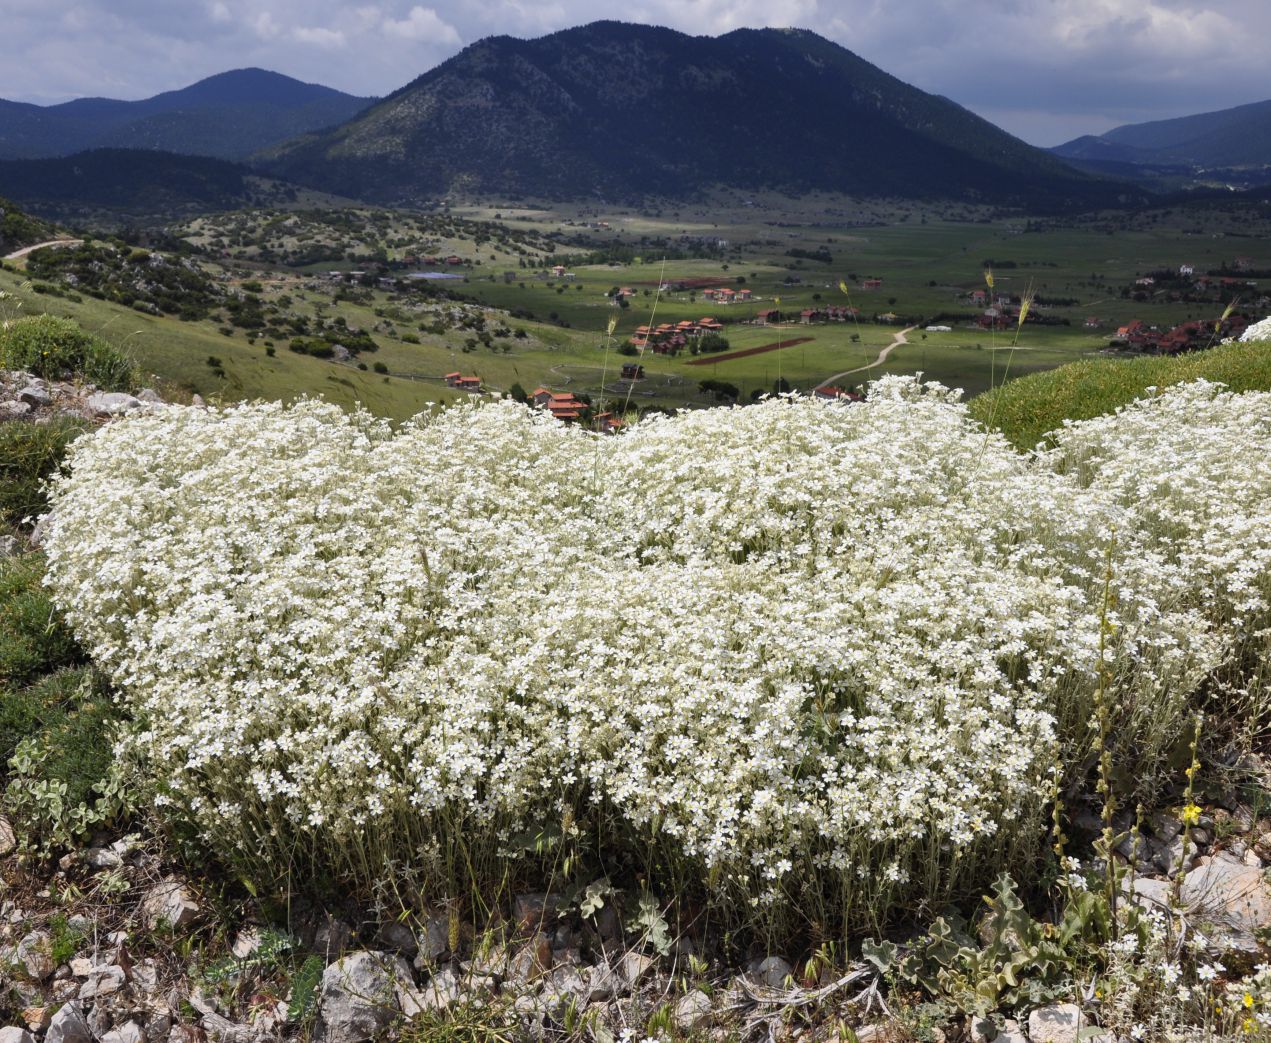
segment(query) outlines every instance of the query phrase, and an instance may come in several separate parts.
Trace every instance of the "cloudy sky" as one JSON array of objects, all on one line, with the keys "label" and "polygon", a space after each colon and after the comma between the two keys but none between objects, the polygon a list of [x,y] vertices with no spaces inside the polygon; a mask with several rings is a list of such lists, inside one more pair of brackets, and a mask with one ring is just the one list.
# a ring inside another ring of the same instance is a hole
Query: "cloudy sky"
[{"label": "cloudy sky", "polygon": [[83,95],[139,99],[233,67],[259,66],[362,95],[388,93],[485,35],[535,36],[601,18],[665,25],[693,34],[719,34],[738,27],[795,26],[821,33],[916,86],[951,98],[1034,144],[1048,145],[1125,123],[1211,110],[1271,98],[1271,70],[1261,46],[1271,35],[1271,3],[1261,0],[1000,0],[976,5],[957,0],[566,0],[184,0],[0,0],[0,97],[45,104]]}]

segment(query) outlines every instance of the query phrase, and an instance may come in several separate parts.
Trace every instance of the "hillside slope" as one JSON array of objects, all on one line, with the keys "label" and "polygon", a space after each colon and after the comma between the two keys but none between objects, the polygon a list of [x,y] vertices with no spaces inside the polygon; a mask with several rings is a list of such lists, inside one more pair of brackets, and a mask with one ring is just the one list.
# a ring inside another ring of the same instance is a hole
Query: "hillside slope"
[{"label": "hillside slope", "polygon": [[363,109],[371,101],[260,69],[242,69],[219,74],[178,90],[133,102],[91,97],[46,107],[0,100],[0,159],[53,158],[102,147],[142,148],[236,160],[305,132],[341,123]]},{"label": "hillside slope", "polygon": [[1116,190],[1023,143],[947,99],[923,93],[814,33],[800,30],[738,30],[717,38],[689,36],[667,29],[599,21],[530,41],[496,36],[473,45],[338,128],[301,138],[262,157],[265,169],[303,184],[381,202],[414,202],[450,191],[570,197],[657,194],[681,197],[715,184],[927,198],[944,197],[1053,205],[1111,199]]},{"label": "hillside slope", "polygon": [[138,214],[198,213],[287,201],[295,196],[294,189],[258,176],[245,166],[217,159],[143,150],[99,149],[64,158],[0,161],[0,192],[42,216],[64,221],[92,211],[126,211]]},{"label": "hillside slope", "polygon": [[1205,167],[1234,167],[1271,165],[1271,99],[1218,111],[1118,127],[1099,136],[1083,136],[1052,149],[1056,155],[1069,159],[1118,161],[1140,164],[1182,163]]}]

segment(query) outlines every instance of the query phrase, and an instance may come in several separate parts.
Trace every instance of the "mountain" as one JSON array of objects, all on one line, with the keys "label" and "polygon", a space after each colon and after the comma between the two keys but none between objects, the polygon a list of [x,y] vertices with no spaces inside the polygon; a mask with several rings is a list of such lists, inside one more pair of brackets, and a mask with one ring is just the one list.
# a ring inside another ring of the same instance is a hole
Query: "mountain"
[{"label": "mountain", "polygon": [[1147,165],[1184,164],[1200,168],[1271,166],[1271,99],[1218,111],[1118,127],[1099,136],[1084,136],[1056,147],[1051,151],[1058,157],[1080,160],[1106,160]]},{"label": "mountain", "polygon": [[99,149],[59,158],[0,161],[0,195],[8,196],[27,209],[56,220],[67,221],[98,211],[126,212],[133,215],[170,215],[233,209],[254,205],[275,205],[295,199],[295,188],[263,178],[247,167],[222,160],[146,150]]},{"label": "mountain", "polygon": [[821,189],[864,194],[1061,205],[1110,200],[1120,189],[1074,171],[1048,153],[1023,143],[947,99],[921,92],[815,33],[801,30],[737,30],[719,37],[693,37],[663,28],[601,21],[529,41],[501,36],[478,42],[338,127],[307,135],[258,157],[262,168],[299,183],[383,203],[414,203],[452,190],[556,198],[656,194],[682,197],[721,183],[742,188]]},{"label": "mountain", "polygon": [[0,100],[0,159],[30,159],[55,157],[103,147],[150,149],[236,160],[309,131],[339,124],[365,108],[372,101],[260,69],[241,69],[220,74],[181,89],[136,102],[89,97],[47,107]]}]

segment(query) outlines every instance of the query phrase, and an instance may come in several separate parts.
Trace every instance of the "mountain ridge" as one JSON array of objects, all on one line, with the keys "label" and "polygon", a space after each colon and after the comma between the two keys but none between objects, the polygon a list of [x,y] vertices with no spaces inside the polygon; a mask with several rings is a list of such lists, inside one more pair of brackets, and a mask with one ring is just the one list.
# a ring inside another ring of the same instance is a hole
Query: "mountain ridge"
[{"label": "mountain ridge", "polygon": [[1106,200],[1120,191],[1003,132],[954,102],[921,91],[808,29],[738,29],[718,37],[692,37],[668,28],[602,21],[528,40],[503,35],[481,39],[336,127],[302,136],[257,157],[263,169],[297,183],[383,203],[411,203],[455,191],[564,197],[696,193],[714,184],[923,197],[947,196],[990,202],[1043,200],[1052,204]]},{"label": "mountain ridge", "polygon": [[274,72],[252,67],[221,72],[179,89],[132,102],[91,96],[44,107],[0,99],[0,159],[50,159],[99,148],[141,148],[240,161],[256,152],[303,133],[335,125],[355,115],[375,99],[357,97],[317,84],[311,84]]},{"label": "mountain ridge", "polygon": [[1271,99],[1222,109],[1171,118],[1119,126],[1100,135],[1084,135],[1049,150],[1062,159],[1103,160],[1141,164],[1188,164],[1198,168],[1258,166],[1271,166]]}]

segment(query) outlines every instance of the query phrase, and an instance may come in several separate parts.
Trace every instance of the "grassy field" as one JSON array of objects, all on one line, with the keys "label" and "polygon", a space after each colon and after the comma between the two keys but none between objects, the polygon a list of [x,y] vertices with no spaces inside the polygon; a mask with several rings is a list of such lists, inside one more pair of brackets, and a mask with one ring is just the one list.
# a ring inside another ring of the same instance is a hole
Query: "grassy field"
[{"label": "grassy field", "polygon": [[1223,383],[1234,391],[1271,390],[1271,342],[1222,345],[1206,351],[1175,357],[1151,357],[1086,361],[1013,381],[973,401],[971,411],[980,420],[1002,430],[1020,449],[1033,448],[1049,432],[1060,428],[1066,419],[1078,420],[1106,414],[1144,394],[1146,389],[1201,379]]},{"label": "grassy field", "polygon": [[[433,402],[454,399],[442,376],[453,370],[478,375],[492,391],[543,385],[613,402],[664,408],[713,404],[717,399],[698,388],[703,379],[734,384],[745,399],[782,381],[805,391],[829,379],[851,387],[887,373],[918,373],[976,395],[1004,381],[1102,356],[1113,329],[1137,317],[1161,326],[1217,315],[1220,305],[1127,300],[1122,294],[1143,272],[1191,263],[1199,274],[1247,257],[1254,268],[1271,268],[1271,217],[1262,212],[1162,211],[1136,215],[1097,215],[1058,223],[997,216],[970,207],[867,203],[821,196],[795,201],[724,194],[699,206],[636,211],[590,207],[504,207],[495,202],[433,214],[359,210],[309,214],[248,213],[201,218],[171,229],[203,251],[209,271],[231,288],[258,279],[263,300],[307,320],[338,318],[371,334],[379,350],[361,359],[368,369],[298,355],[239,329],[226,336],[224,317],[194,323],[156,317],[86,297],[81,302],[27,293],[24,307],[71,317],[125,349],[145,370],[209,399],[283,398],[318,393],[346,406],[358,401],[382,415],[403,419]],[[464,278],[444,284],[469,300],[464,304],[375,289],[353,301],[313,271],[333,264],[265,267],[259,251],[290,254],[317,243],[399,257],[415,249],[462,255]],[[709,317],[719,319],[733,351],[808,336],[806,344],[698,366],[691,357],[642,356],[646,378],[632,386],[613,378],[625,358],[617,352],[639,325]],[[971,291],[984,287],[984,263],[992,261],[997,293],[1041,295],[1035,311],[1055,324],[1025,326],[1012,350],[1013,334],[977,329]],[[787,314],[832,303],[858,307],[860,323],[760,327],[750,322],[760,310],[777,307]],[[753,302],[723,306],[692,291],[658,290],[686,279],[751,290]],[[579,263],[589,253],[616,247],[640,260],[613,264]],[[480,346],[469,327],[474,317],[510,333]],[[1243,305],[1259,315],[1269,306],[1260,289],[1241,287]],[[881,364],[876,361],[902,324],[921,323]],[[545,264],[558,258],[568,262],[573,279],[553,278]],[[609,294],[617,286],[636,290],[626,307],[616,307]],[[22,275],[4,271],[0,289],[17,291]],[[828,252],[830,261],[790,256],[790,251]],[[931,321],[953,327],[951,332],[926,332]],[[884,311],[899,316],[894,324],[873,321]],[[866,278],[883,280],[881,289],[863,290]],[[618,324],[612,340],[603,332],[613,316]]]}]

